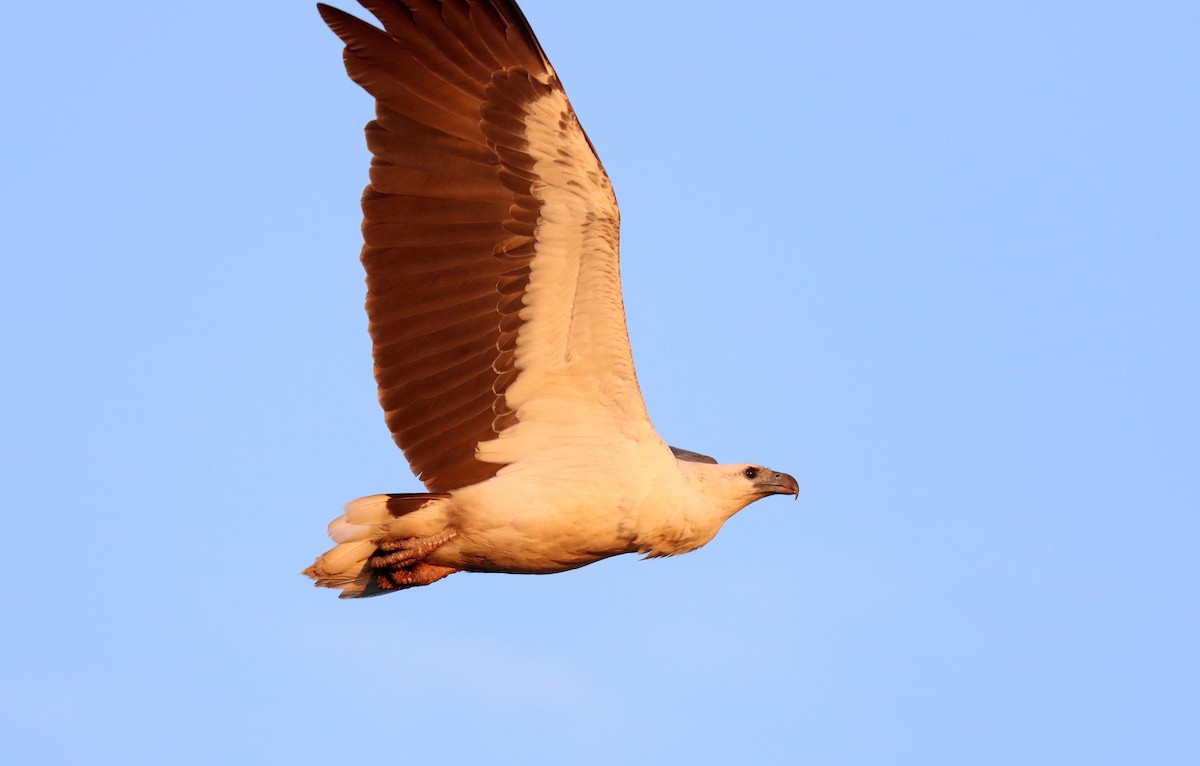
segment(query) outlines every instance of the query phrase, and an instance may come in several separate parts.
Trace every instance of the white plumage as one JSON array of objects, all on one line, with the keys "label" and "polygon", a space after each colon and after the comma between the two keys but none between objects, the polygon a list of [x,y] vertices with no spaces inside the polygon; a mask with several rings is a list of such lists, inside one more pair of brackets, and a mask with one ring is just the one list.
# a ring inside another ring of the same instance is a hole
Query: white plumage
[{"label": "white plumage", "polygon": [[351,76],[377,97],[379,116],[367,129],[375,160],[364,200],[368,304],[381,398],[395,438],[431,492],[412,495],[375,495],[352,501],[328,529],[336,545],[305,571],[320,585],[341,588],[343,597],[371,595],[433,582],[457,571],[553,574],[626,552],[666,557],[707,544],[731,515],[764,495],[798,492],[793,477],[750,464],[726,465],[668,447],[650,423],[636,378],[627,336],[619,275],[619,214],[612,187],[555,74],[518,8],[508,0],[362,1],[386,27],[384,32],[324,5],[323,18],[347,44],[346,63]]}]

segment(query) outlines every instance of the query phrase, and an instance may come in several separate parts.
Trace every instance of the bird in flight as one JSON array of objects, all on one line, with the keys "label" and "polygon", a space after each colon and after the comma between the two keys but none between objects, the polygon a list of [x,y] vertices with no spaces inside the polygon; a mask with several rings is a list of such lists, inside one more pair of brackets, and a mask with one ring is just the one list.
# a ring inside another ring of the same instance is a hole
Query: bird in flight
[{"label": "bird in flight", "polygon": [[362,203],[368,317],[379,397],[391,433],[428,492],[372,495],[351,501],[327,531],[336,544],[304,572],[320,586],[340,589],[342,598],[371,596],[426,585],[459,571],[540,574],[562,572],[627,552],[658,558],[693,551],[710,541],[733,514],[758,499],[775,494],[799,495],[794,477],[754,464],[719,464],[710,457],[668,446],[652,426],[637,382],[627,333],[619,274],[619,212],[612,186],[556,75],[520,9],[510,0],[358,0],[381,22],[383,30],[328,5],[317,5],[322,18],[345,44],[344,61],[350,77],[376,99],[376,117],[365,128],[373,159]]}]

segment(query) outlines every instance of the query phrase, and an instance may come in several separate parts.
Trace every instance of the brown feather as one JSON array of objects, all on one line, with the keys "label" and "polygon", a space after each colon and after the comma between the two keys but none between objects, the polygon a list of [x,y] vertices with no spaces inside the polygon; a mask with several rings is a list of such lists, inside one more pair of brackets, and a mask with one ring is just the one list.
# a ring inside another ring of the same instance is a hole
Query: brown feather
[{"label": "brown feather", "polygon": [[328,6],[319,6],[322,17],[346,45],[344,59],[349,76],[376,98],[376,118],[366,125],[367,144],[373,156],[369,184],[363,196],[363,264],[367,274],[367,308],[381,406],[394,438],[430,491],[442,492],[490,478],[501,466],[476,461],[475,446],[515,423],[515,415],[505,402],[505,392],[517,375],[514,356],[541,207],[531,190],[538,179],[524,133],[528,102],[561,87],[522,13],[511,0],[359,0],[384,25],[382,30]]}]

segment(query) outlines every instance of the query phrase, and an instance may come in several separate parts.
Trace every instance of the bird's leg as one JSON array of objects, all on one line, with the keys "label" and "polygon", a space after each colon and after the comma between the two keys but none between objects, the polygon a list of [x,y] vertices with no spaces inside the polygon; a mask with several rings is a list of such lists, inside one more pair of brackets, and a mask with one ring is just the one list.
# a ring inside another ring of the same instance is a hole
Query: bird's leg
[{"label": "bird's leg", "polygon": [[437,534],[424,537],[396,538],[385,538],[378,543],[376,554],[370,558],[369,564],[376,572],[376,585],[383,590],[393,590],[426,585],[455,573],[456,569],[424,563],[423,559],[437,549],[457,536],[457,530],[451,526]]},{"label": "bird's leg", "polygon": [[395,590],[427,585],[460,571],[456,569],[421,563],[417,563],[406,569],[391,570],[384,574],[376,573],[377,584],[381,590]]},{"label": "bird's leg", "polygon": [[394,538],[386,538],[377,543],[377,554],[370,559],[370,565],[375,568],[402,567],[419,562],[435,550],[456,537],[458,531],[451,526],[437,534],[424,537]]}]

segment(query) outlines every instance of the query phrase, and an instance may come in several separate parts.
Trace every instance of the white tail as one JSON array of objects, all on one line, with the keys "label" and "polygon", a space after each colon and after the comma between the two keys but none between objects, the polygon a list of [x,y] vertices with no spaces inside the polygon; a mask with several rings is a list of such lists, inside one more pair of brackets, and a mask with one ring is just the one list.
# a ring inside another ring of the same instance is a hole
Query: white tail
[{"label": "white tail", "polygon": [[386,536],[388,527],[399,517],[420,509],[430,501],[446,497],[442,494],[377,494],[356,499],[346,504],[342,515],[334,519],[328,526],[328,535],[337,544],[318,558],[302,573],[315,581],[316,586],[341,589],[340,598],[354,598],[377,595],[385,591],[376,587],[373,570],[368,563],[376,553],[379,541]]}]

